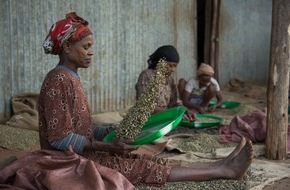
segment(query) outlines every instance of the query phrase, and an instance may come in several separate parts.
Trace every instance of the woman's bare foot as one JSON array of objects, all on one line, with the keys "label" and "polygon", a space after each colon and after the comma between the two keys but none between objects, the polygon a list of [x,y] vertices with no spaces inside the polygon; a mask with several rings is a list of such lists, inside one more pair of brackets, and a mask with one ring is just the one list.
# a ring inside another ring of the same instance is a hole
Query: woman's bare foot
[{"label": "woman's bare foot", "polygon": [[253,157],[253,149],[251,141],[247,141],[243,138],[242,140],[235,150],[225,159],[214,164],[208,163],[203,166],[179,167],[172,167],[170,174],[167,181],[203,181],[217,179],[231,179],[238,180],[242,179],[245,173],[249,167],[252,161]]},{"label": "woman's bare foot", "polygon": [[252,142],[249,140],[247,140],[246,143],[238,153],[234,151],[233,150],[233,154],[231,154],[226,158],[221,166],[221,176],[222,174],[226,174],[225,178],[232,179],[241,180],[252,162],[253,156],[253,151]]},{"label": "woman's bare foot", "polygon": [[208,166],[209,167],[222,165],[221,164],[227,163],[230,160],[232,159],[239,154],[242,149],[246,144],[247,142],[245,137],[242,137],[241,140],[234,150],[226,157],[214,162],[209,163]]},{"label": "woman's bare foot", "polygon": [[227,162],[232,159],[239,154],[242,149],[246,144],[247,141],[246,141],[245,137],[242,137],[241,140],[234,150],[225,158],[215,162],[212,163],[215,165],[219,165]]},{"label": "woman's bare foot", "polygon": [[238,145],[227,157],[220,161],[224,162],[228,160],[230,160],[239,154],[243,147],[246,145],[247,141],[244,136],[243,138],[242,136],[241,140]]}]

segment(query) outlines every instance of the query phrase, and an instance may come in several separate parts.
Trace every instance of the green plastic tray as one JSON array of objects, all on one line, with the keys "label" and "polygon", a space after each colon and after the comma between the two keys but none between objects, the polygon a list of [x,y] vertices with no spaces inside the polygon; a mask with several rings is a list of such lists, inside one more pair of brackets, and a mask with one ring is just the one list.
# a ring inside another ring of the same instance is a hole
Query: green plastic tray
[{"label": "green plastic tray", "polygon": [[[149,143],[165,135],[175,128],[180,122],[182,119],[182,117],[186,110],[186,108],[182,106],[172,108],[153,114],[149,116],[142,129],[140,134],[135,138],[134,142],[133,142],[129,144],[136,145],[140,145]],[[107,142],[112,140],[115,136],[116,135],[116,131],[112,131],[104,137],[103,141]]]},{"label": "green plastic tray", "polygon": [[201,114],[197,113],[196,115],[197,119],[202,118],[206,118],[204,119],[210,118],[208,119],[212,119],[216,120],[212,122],[200,123],[202,122],[192,121],[186,121],[182,120],[179,125],[193,128],[207,128],[217,126],[221,124],[224,120],[223,118],[211,115],[205,114]]},{"label": "green plastic tray", "polygon": [[[224,109],[231,109],[239,106],[240,104],[240,102],[232,101],[223,101],[221,106],[220,107]],[[211,100],[209,103],[209,105],[213,105],[217,104],[217,101],[215,100]]]}]

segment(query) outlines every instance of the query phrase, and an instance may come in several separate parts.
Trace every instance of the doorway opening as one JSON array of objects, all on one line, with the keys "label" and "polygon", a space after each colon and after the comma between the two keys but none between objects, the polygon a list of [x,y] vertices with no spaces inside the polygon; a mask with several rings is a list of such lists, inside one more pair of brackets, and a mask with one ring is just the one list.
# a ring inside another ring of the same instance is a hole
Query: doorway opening
[{"label": "doorway opening", "polygon": [[205,61],[204,57],[205,43],[205,16],[206,10],[205,12],[206,6],[206,0],[197,0],[197,60],[198,66],[202,63],[206,62]]},{"label": "doorway opening", "polygon": [[206,63],[213,67],[215,71],[215,77],[219,82],[219,72],[217,58],[218,58],[219,50],[218,40],[219,36],[219,24],[220,8],[221,0],[197,0],[197,59],[198,67],[202,63]]}]

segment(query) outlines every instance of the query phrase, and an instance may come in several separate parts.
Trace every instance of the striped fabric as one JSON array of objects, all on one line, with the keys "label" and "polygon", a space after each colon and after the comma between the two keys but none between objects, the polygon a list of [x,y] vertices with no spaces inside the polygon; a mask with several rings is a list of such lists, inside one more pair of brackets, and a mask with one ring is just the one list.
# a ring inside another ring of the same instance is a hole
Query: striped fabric
[{"label": "striped fabric", "polygon": [[53,147],[59,150],[65,150],[70,144],[72,147],[72,148],[76,153],[81,154],[86,143],[86,137],[84,136],[73,133],[68,134],[65,138],[61,139],[51,142],[50,143]]},{"label": "striped fabric", "polygon": [[113,130],[114,130],[114,125],[112,124],[94,124],[93,127],[94,135],[94,139],[100,141],[102,141],[105,136]]},{"label": "striped fabric", "polygon": [[[84,146],[85,146],[86,142],[88,139],[84,136],[74,133],[70,133],[70,134],[65,137],[65,138],[50,142],[51,146],[52,146],[56,149],[61,150],[65,150],[70,144],[75,153],[82,154]],[[94,134],[94,139],[98,141],[102,141],[105,136],[114,129],[114,128],[113,124],[94,124],[92,128],[93,128]]]}]

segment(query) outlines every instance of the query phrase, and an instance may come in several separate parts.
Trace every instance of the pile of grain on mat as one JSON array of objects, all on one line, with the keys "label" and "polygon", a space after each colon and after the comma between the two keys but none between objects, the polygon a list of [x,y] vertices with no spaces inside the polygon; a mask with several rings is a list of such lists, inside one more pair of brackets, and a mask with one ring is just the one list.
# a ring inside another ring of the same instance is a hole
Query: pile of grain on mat
[{"label": "pile of grain on mat", "polygon": [[219,136],[217,135],[212,135],[206,134],[200,133],[202,134],[198,134],[191,136],[193,137],[185,138],[174,138],[173,137],[172,142],[177,145],[178,148],[186,152],[189,151],[206,153],[210,153],[215,151],[216,149],[221,148],[230,147],[234,147],[238,144],[234,143],[222,144],[219,143]]},{"label": "pile of grain on mat", "polygon": [[136,190],[160,190],[158,189],[167,190],[176,190],[180,189],[185,190],[209,190],[213,189],[226,190],[245,190],[250,188],[250,186],[248,183],[249,179],[250,181],[251,172],[249,169],[242,180],[216,180],[206,181],[196,182],[192,181],[184,182],[169,182],[165,183],[165,185],[161,187],[151,186],[144,184],[142,184],[136,187]]},{"label": "pile of grain on mat", "polygon": [[195,120],[195,123],[216,123],[220,121],[218,120],[213,118],[199,117]]},{"label": "pile of grain on mat", "polygon": [[241,116],[241,117],[249,114],[259,109],[257,107],[250,105],[243,104],[238,107],[231,109],[225,109],[221,112],[216,112],[211,115],[222,117],[224,120],[223,124],[225,125],[229,125],[232,119],[236,116]]},{"label": "pile of grain on mat", "polygon": [[10,127],[6,125],[0,125],[0,147],[1,147],[12,150],[29,150],[30,148],[39,144],[39,135],[37,131],[23,129]]}]

